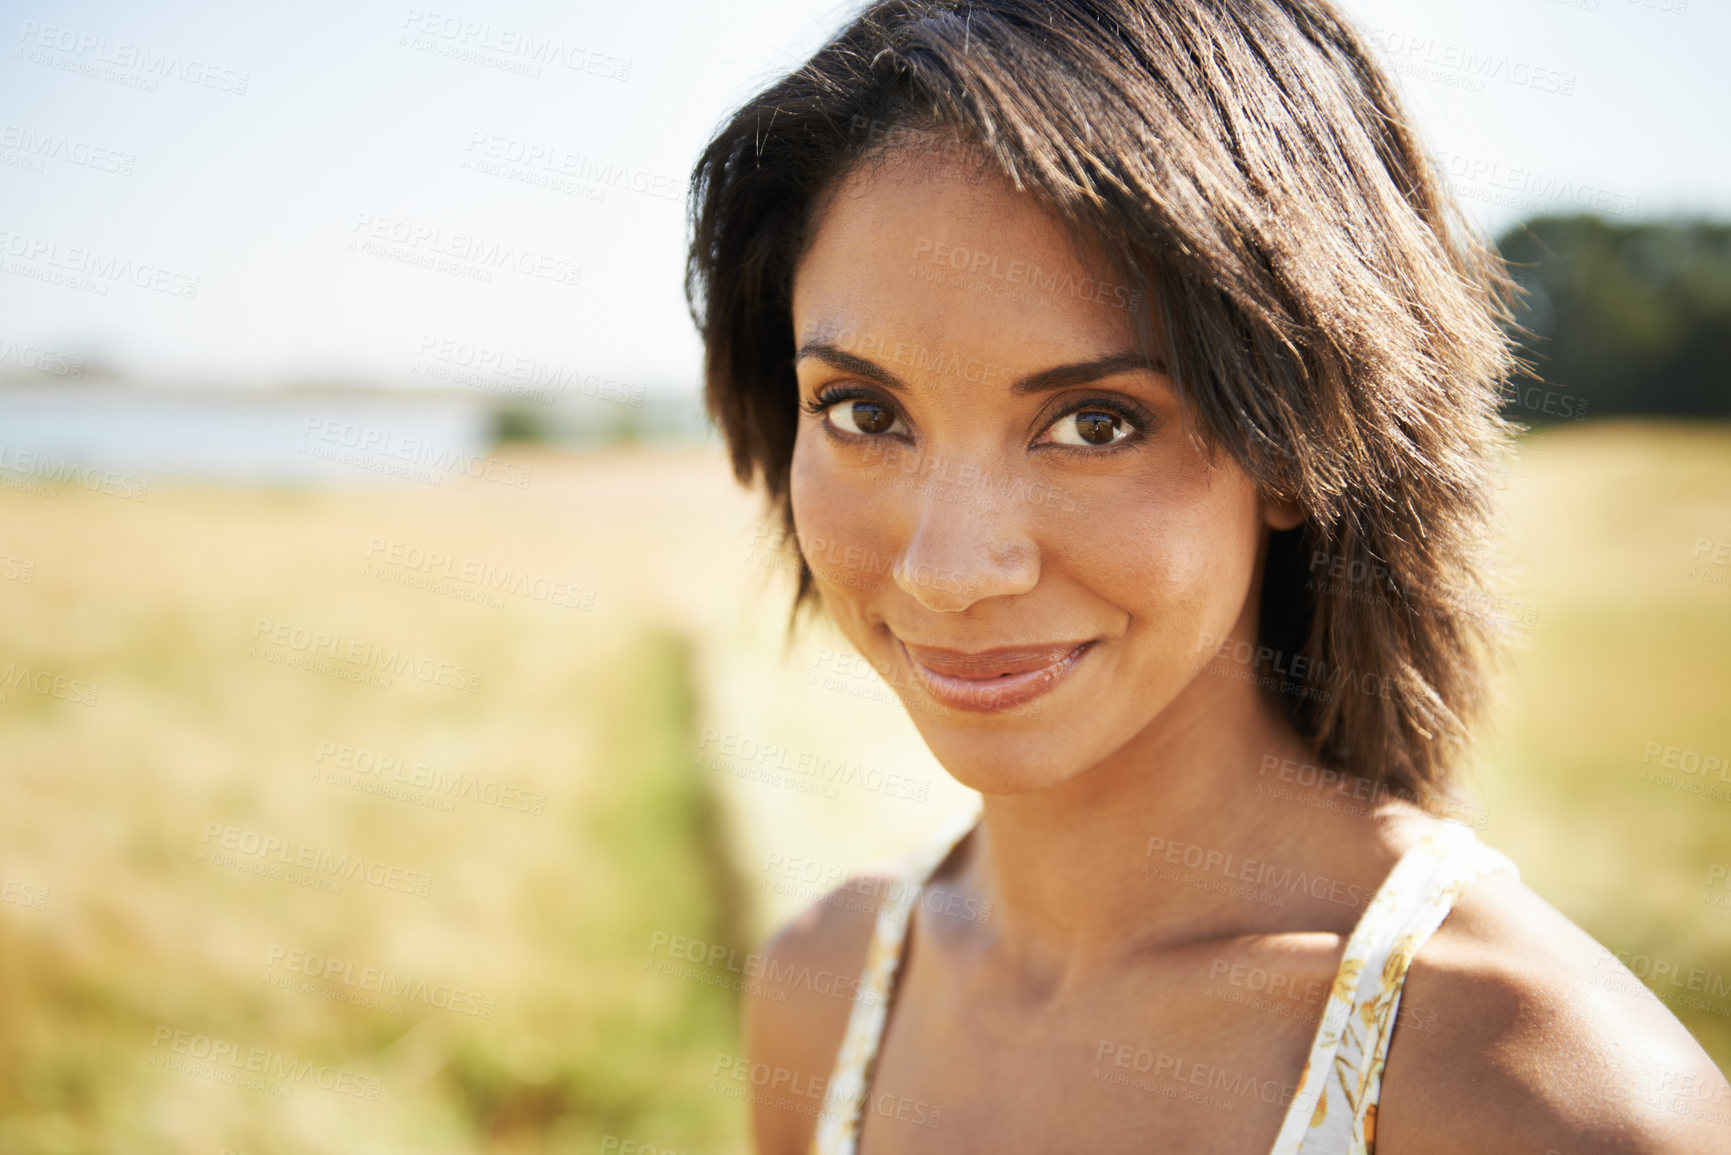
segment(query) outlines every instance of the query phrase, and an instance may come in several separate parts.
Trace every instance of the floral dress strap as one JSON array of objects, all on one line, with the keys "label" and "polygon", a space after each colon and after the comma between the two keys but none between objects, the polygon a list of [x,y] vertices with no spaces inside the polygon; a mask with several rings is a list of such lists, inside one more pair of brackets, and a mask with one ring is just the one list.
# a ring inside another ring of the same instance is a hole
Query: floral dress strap
[{"label": "floral dress strap", "polygon": [[977,802],[947,821],[930,843],[917,852],[878,914],[860,977],[860,994],[853,1004],[835,1068],[827,1087],[809,1155],[855,1155],[861,1111],[885,1023],[912,912],[928,877],[977,823],[981,809]]},{"label": "floral dress strap", "polygon": [[1270,1155],[1374,1155],[1375,1119],[1383,1069],[1407,970],[1414,956],[1445,918],[1457,897],[1477,878],[1493,872],[1520,873],[1512,860],[1479,841],[1470,826],[1447,819],[1437,831],[1422,838],[1403,855],[1367,907],[1349,939],[1298,1088]]}]

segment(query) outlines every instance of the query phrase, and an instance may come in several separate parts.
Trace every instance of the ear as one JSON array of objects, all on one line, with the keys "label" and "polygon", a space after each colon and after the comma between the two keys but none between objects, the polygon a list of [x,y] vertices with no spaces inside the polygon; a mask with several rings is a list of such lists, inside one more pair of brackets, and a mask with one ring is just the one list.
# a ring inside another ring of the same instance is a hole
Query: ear
[{"label": "ear", "polygon": [[1295,501],[1285,501],[1273,499],[1264,494],[1259,501],[1264,523],[1272,529],[1278,531],[1290,530],[1305,522],[1305,515],[1301,506]]}]

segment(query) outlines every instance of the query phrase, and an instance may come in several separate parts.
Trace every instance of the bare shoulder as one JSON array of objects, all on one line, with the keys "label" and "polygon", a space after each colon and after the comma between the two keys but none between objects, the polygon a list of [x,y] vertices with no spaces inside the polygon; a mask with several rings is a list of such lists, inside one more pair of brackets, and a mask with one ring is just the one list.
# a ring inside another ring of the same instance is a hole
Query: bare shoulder
[{"label": "bare shoulder", "polygon": [[1673,1155],[1731,1154],[1731,1087],[1678,1019],[1617,957],[1513,876],[1493,873],[1472,883],[1411,963],[1387,1059],[1375,1127],[1380,1155],[1428,1155],[1462,1151],[1571,1155],[1613,1151]]},{"label": "bare shoulder", "polygon": [[833,1072],[850,1014],[861,989],[860,978],[875,922],[874,895],[882,895],[894,879],[888,874],[870,873],[853,876],[780,926],[762,948],[763,966],[757,982],[747,989],[743,1001],[746,1060],[732,1071],[738,1089],[750,1093],[752,1124],[757,1155],[803,1155],[810,1147],[827,1084]]}]

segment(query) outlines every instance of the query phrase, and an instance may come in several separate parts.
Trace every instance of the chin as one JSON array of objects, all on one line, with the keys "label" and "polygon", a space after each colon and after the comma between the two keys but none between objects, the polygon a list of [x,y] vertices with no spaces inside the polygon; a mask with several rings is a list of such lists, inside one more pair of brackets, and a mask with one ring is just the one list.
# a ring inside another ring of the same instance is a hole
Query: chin
[{"label": "chin", "polygon": [[985,795],[1013,795],[1049,789],[1079,775],[1095,758],[1080,754],[1074,742],[1062,738],[1070,729],[1046,720],[1019,719],[1021,725],[1007,724],[1005,719],[962,725],[914,709],[911,713],[916,726],[935,758],[949,775],[960,784]]}]

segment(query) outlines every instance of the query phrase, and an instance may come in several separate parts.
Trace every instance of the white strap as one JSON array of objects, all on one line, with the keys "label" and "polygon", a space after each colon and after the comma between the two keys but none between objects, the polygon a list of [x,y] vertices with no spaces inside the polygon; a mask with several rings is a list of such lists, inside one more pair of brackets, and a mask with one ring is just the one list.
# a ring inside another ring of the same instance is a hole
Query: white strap
[{"label": "white strap", "polygon": [[1479,842],[1469,827],[1447,819],[1441,828],[1413,845],[1396,864],[1365,910],[1349,939],[1296,1094],[1269,1155],[1343,1155],[1364,1149],[1361,1138],[1368,1110],[1378,1101],[1382,1068],[1408,965],[1469,883],[1486,872],[1519,872],[1511,860]]},{"label": "white strap", "polygon": [[978,803],[955,815],[942,826],[934,840],[914,857],[903,877],[904,883],[879,910],[861,974],[861,993],[852,1008],[832,1078],[828,1084],[810,1155],[854,1155],[862,1106],[885,1023],[911,915],[926,880],[977,822],[981,810]]}]

